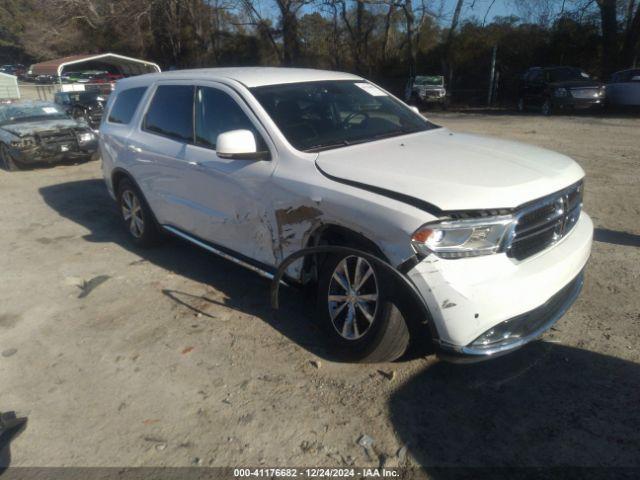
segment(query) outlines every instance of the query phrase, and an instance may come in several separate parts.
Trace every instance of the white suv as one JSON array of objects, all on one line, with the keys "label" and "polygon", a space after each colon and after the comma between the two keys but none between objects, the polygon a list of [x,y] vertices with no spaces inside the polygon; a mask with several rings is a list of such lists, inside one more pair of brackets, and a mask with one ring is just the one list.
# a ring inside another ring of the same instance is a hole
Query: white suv
[{"label": "white suv", "polygon": [[337,353],[356,361],[390,361],[402,355],[411,340],[421,339],[426,331],[439,353],[449,359],[469,360],[489,358],[512,350],[540,336],[572,305],[582,287],[582,272],[591,250],[593,225],[588,215],[581,211],[584,172],[572,159],[548,150],[492,138],[455,133],[433,124],[389,93],[362,78],[346,73],[299,69],[261,68],[229,68],[179,71],[134,77],[119,81],[109,100],[100,130],[100,145],[105,179],[134,242],[150,246],[167,231],[268,277],[317,288],[317,313]]}]

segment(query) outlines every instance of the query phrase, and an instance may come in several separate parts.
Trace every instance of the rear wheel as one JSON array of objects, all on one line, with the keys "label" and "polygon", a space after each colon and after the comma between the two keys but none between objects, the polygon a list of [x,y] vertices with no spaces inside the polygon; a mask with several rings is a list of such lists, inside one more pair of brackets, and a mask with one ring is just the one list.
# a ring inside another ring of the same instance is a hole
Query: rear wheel
[{"label": "rear wheel", "polygon": [[160,241],[162,237],[154,217],[144,198],[138,188],[128,179],[123,179],[118,186],[118,204],[120,208],[122,219],[132,240],[138,245],[144,247],[149,247],[155,245]]},{"label": "rear wheel", "polygon": [[5,144],[0,144],[0,160],[4,169],[8,171],[16,171],[20,169],[18,164],[12,156],[8,148]]},{"label": "rear wheel", "polygon": [[393,361],[404,354],[409,344],[410,334],[404,319],[397,307],[390,301],[393,291],[393,284],[381,270],[364,258],[356,255],[333,255],[325,261],[320,273],[317,298],[319,319],[328,336],[337,355],[346,360],[372,363]]}]

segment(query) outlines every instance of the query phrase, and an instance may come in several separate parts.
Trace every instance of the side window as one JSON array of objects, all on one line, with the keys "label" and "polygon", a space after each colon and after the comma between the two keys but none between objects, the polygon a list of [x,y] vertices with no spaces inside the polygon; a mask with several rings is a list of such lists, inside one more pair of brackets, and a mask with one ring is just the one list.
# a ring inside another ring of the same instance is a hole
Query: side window
[{"label": "side window", "polygon": [[252,131],[256,139],[257,147],[260,152],[268,149],[251,121],[232,97],[218,89],[207,87],[198,87],[196,97],[196,144],[208,148],[215,149],[217,136],[222,133],[233,130],[244,129]]},{"label": "side window", "polygon": [[193,97],[194,87],[186,85],[162,85],[157,88],[145,117],[143,127],[144,130],[174,139],[180,141],[189,143],[193,142]]},{"label": "side window", "polygon": [[147,87],[139,87],[120,91],[109,113],[108,121],[112,123],[127,124],[130,122]]}]

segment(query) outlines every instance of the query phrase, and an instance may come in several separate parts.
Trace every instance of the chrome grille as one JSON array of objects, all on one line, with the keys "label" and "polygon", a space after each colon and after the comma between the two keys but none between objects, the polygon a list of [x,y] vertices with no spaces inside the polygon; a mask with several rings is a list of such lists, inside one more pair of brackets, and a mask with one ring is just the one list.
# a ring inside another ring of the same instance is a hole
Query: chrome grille
[{"label": "chrome grille", "polygon": [[55,146],[64,145],[75,146],[77,142],[76,135],[74,131],[69,129],[70,130],[53,131],[49,131],[41,132],[37,135],[41,143],[46,146]]},{"label": "chrome grille", "polygon": [[537,201],[530,205],[522,207],[516,214],[516,220],[506,250],[508,256],[520,260],[527,258],[547,248],[557,242],[569,233],[578,221],[582,207],[583,183],[579,182],[568,188]]},{"label": "chrome grille", "polygon": [[574,98],[585,99],[594,98],[598,96],[599,89],[595,88],[580,88],[578,89],[571,89],[571,93]]}]

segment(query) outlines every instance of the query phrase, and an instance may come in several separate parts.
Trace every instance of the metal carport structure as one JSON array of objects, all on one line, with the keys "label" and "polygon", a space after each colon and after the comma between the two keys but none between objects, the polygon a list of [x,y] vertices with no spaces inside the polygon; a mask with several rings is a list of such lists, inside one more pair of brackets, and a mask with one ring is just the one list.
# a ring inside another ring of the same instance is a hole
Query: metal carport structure
[{"label": "metal carport structure", "polygon": [[160,68],[156,63],[112,53],[103,53],[101,54],[90,54],[69,56],[50,60],[32,65],[29,70],[29,75],[49,75],[58,77],[66,71],[91,70],[107,70],[113,73],[120,73],[126,76],[138,75],[146,73],[161,72]]}]

